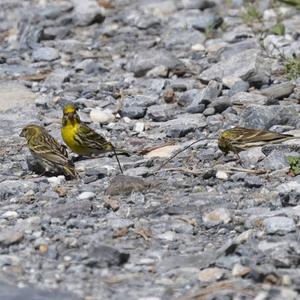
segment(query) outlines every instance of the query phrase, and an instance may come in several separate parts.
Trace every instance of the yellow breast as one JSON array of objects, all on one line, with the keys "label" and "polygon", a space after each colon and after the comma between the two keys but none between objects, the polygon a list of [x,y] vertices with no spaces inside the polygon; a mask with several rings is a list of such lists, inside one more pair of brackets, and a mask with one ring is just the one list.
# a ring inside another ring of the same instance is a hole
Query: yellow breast
[{"label": "yellow breast", "polygon": [[78,124],[76,124],[72,125],[72,124],[68,122],[65,126],[62,127],[61,132],[62,137],[67,146],[74,152],[81,155],[84,155],[84,148],[78,143],[74,137],[78,128]]}]

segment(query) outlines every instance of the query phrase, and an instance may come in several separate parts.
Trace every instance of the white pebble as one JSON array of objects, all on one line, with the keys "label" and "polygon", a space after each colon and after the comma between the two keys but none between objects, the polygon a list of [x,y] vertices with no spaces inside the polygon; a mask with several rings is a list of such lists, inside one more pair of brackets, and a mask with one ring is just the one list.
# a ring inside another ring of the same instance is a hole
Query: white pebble
[{"label": "white pebble", "polygon": [[134,131],[139,132],[143,132],[145,127],[145,124],[142,122],[138,122],[135,124]]},{"label": "white pebble", "polygon": [[225,171],[219,170],[218,170],[216,174],[216,178],[224,180],[228,180],[228,175]]},{"label": "white pebble", "polygon": [[2,218],[9,219],[14,219],[18,217],[18,213],[15,211],[6,211],[6,212],[2,214]]},{"label": "white pebble", "polygon": [[62,175],[55,177],[50,177],[47,179],[51,186],[55,186],[63,184],[65,181],[65,177]]},{"label": "white pebble", "polygon": [[109,110],[93,109],[92,109],[90,113],[90,117],[93,122],[103,124],[107,124],[111,122],[115,121],[115,117],[113,113]]},{"label": "white pebble", "polygon": [[95,193],[91,192],[84,192],[82,193],[78,196],[79,201],[80,200],[86,200],[91,199],[95,197]]},{"label": "white pebble", "polygon": [[196,51],[205,51],[205,48],[202,44],[198,43],[193,45],[192,44],[191,50]]},{"label": "white pebble", "polygon": [[131,119],[128,117],[124,117],[123,119],[125,123],[131,123]]},{"label": "white pebble", "polygon": [[170,241],[174,241],[175,239],[175,232],[171,231],[168,231],[166,232],[158,235],[159,240],[160,239]]}]

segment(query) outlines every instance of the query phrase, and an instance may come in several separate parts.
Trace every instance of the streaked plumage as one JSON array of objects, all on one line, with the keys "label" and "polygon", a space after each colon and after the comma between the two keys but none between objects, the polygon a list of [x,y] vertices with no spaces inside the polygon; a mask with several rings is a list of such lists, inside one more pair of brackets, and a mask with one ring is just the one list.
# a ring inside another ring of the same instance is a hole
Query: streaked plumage
[{"label": "streaked plumage", "polygon": [[[81,122],[80,118],[74,105],[69,104],[64,107],[63,113],[61,133],[64,141],[71,150],[76,153],[80,155],[89,157],[113,151],[115,154],[121,171],[122,173],[122,169],[117,156],[116,153],[116,150],[113,145],[109,142],[102,136],[88,126]],[[126,153],[127,152],[119,149],[117,151]]]},{"label": "streaked plumage", "polygon": [[74,165],[68,158],[68,154],[65,147],[61,145],[47,132],[45,128],[34,124],[30,124],[23,128],[19,136],[26,138],[28,147],[31,153],[45,171],[47,173],[62,174],[69,178],[75,178],[77,174]]},{"label": "streaked plumage", "polygon": [[253,129],[238,127],[234,127],[234,128],[224,131],[220,135],[218,141],[218,145],[221,151],[222,151],[226,154],[231,151],[237,154],[242,151],[252,147],[256,147],[261,146],[268,144],[280,143],[289,139],[297,138],[292,135],[278,133],[276,132],[258,129]]}]

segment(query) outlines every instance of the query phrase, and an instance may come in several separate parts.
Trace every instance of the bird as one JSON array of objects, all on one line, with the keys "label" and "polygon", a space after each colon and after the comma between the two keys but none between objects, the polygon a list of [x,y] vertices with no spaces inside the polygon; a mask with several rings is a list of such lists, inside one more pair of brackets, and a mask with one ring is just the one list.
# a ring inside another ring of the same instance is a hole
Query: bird
[{"label": "bird", "polygon": [[116,150],[124,153],[128,153],[121,149],[117,149],[113,146],[111,142],[107,141],[105,138],[85,124],[81,122],[79,115],[78,115],[76,107],[72,104],[66,104],[63,110],[61,133],[63,139],[67,146],[74,152],[82,156],[92,157],[101,154],[108,152],[114,152],[120,169],[121,173],[123,173],[123,171],[117,155]]},{"label": "bird", "polygon": [[29,124],[23,128],[20,134],[20,137],[24,137],[27,141],[27,145],[32,155],[44,171],[46,173],[63,174],[67,178],[73,179],[77,177],[77,172],[76,172],[74,164],[69,160],[67,151],[65,147],[57,142],[47,131],[46,129],[38,125],[34,124]]},{"label": "bird", "polygon": [[289,134],[276,133],[278,132],[259,129],[255,129],[239,127],[234,127],[234,128],[223,131],[220,135],[218,139],[218,146],[221,151],[225,153],[226,156],[230,151],[238,155],[238,153],[249,148],[262,146],[268,144],[274,144],[282,142],[291,139],[299,138]]}]

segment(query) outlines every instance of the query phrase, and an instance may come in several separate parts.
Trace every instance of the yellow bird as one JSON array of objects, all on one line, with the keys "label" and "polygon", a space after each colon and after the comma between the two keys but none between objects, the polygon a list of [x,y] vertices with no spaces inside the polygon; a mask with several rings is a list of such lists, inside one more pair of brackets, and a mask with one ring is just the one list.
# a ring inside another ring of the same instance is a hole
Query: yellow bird
[{"label": "yellow bird", "polygon": [[[64,107],[63,112],[61,134],[64,141],[71,150],[76,153],[80,155],[89,157],[113,151],[116,156],[117,161],[120,169],[123,174],[123,171],[117,156],[115,147],[102,136],[82,122],[81,121],[75,106],[71,104],[69,104]],[[121,150],[119,151],[126,152]]]}]

